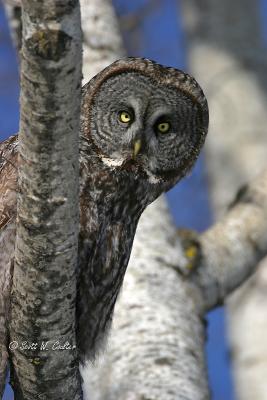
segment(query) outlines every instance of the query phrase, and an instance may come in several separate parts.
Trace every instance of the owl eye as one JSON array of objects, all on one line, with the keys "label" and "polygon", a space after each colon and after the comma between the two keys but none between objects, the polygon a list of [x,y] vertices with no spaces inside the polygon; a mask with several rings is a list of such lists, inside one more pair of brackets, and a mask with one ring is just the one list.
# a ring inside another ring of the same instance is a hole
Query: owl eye
[{"label": "owl eye", "polygon": [[169,122],[165,121],[167,122],[161,122],[156,125],[156,128],[157,132],[164,134],[169,132],[171,126]]},{"label": "owl eye", "polygon": [[128,124],[132,122],[133,118],[131,114],[127,111],[120,111],[119,114],[119,121],[123,123]]}]

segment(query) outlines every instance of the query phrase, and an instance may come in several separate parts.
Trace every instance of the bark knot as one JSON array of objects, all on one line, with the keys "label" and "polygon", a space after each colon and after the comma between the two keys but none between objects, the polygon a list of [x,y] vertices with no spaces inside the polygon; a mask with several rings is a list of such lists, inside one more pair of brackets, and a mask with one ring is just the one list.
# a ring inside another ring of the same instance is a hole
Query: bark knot
[{"label": "bark knot", "polygon": [[68,49],[71,41],[71,37],[64,32],[60,30],[38,30],[28,39],[26,41],[26,48],[33,54],[47,60],[59,61],[60,59]]}]

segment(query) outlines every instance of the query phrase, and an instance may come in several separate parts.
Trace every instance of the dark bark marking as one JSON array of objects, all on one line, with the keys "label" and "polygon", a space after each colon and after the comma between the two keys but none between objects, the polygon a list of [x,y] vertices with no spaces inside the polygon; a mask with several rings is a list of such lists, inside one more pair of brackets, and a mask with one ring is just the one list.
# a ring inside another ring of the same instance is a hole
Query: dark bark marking
[{"label": "dark bark marking", "polygon": [[31,53],[44,59],[48,60],[59,61],[60,59],[68,49],[70,45],[71,39],[65,32],[58,30],[39,30],[33,34],[31,38],[27,39],[25,44],[29,51]]}]

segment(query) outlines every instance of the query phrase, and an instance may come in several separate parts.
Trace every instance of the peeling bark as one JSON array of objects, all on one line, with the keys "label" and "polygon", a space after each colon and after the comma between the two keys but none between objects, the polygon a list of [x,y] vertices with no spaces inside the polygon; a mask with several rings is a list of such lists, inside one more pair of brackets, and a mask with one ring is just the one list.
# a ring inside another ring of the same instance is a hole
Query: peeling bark
[{"label": "peeling bark", "polygon": [[77,249],[79,224],[78,205],[78,142],[79,130],[81,63],[81,38],[79,1],[50,0],[44,3],[26,0],[22,2],[23,40],[21,59],[21,106],[18,191],[17,228],[13,282],[11,297],[10,346],[11,368],[11,382],[17,399],[81,399],[81,390],[75,341],[75,313]]}]

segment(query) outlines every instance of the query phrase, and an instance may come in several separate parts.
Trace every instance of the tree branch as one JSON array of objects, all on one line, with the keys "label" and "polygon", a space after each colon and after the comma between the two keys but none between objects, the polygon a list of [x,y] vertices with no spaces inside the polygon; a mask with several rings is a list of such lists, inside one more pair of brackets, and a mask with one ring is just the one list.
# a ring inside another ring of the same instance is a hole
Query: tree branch
[{"label": "tree branch", "polygon": [[[76,269],[79,218],[78,213],[78,141],[79,125],[81,65],[81,38],[79,1],[50,0],[44,3],[28,0],[24,0],[22,4],[23,40],[21,59],[21,106],[18,191],[17,232],[11,306],[10,341],[15,346],[10,346],[11,368],[11,380],[17,399],[35,399],[39,398],[60,399],[81,399],[80,381],[75,343],[75,321]],[[47,342],[47,351],[41,348]]]},{"label": "tree branch", "polygon": [[202,257],[198,267],[192,278],[202,290],[203,295],[204,307],[206,311],[224,302],[229,294],[252,274],[256,271],[256,266],[263,257],[267,255],[267,230],[266,226],[267,214],[267,169],[261,175],[248,186],[242,187],[238,194],[236,199],[227,215],[218,223],[213,226],[199,237],[200,250]]}]

